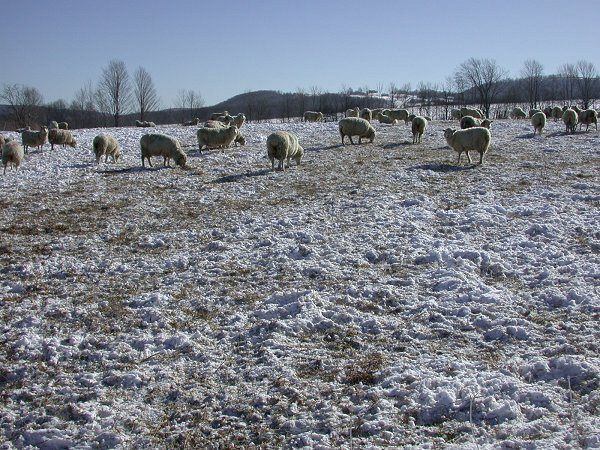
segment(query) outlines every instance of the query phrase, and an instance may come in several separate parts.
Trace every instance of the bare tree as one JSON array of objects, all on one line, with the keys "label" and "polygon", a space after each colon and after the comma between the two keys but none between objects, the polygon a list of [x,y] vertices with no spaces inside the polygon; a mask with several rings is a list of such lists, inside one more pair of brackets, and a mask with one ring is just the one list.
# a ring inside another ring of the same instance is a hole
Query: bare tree
[{"label": "bare tree", "polygon": [[98,86],[98,92],[100,99],[99,105],[102,105],[103,111],[113,116],[115,128],[119,126],[119,121],[121,116],[129,111],[131,100],[131,90],[129,76],[124,61],[111,60],[106,68],[104,68]]},{"label": "bare tree", "polygon": [[485,115],[489,117],[491,105],[502,90],[502,82],[506,75],[506,71],[497,64],[495,60],[489,59],[484,59],[470,58],[459,66],[456,73],[456,78],[463,80],[468,87],[474,90],[477,94],[480,106],[483,108]]},{"label": "bare tree", "polygon": [[195,118],[198,114],[198,110],[204,106],[204,101],[201,94],[190,89],[183,89],[178,92],[178,95],[175,101],[175,107],[179,109],[181,113],[180,118],[181,122]]},{"label": "bare tree", "polygon": [[8,105],[12,119],[17,127],[22,127],[33,124],[39,117],[40,108],[43,102],[43,98],[40,92],[35,88],[17,84],[5,84],[0,94],[0,98]]},{"label": "bare tree", "polygon": [[146,113],[155,110],[159,104],[159,100],[151,75],[142,67],[138,67],[135,72],[133,81],[134,87],[134,94],[136,102],[136,105],[139,110],[140,117],[139,120],[144,121]]},{"label": "bare tree", "polygon": [[577,82],[579,89],[579,94],[583,104],[583,109],[588,109],[590,106],[590,102],[593,98],[593,95],[596,91],[596,86],[598,83],[599,74],[594,64],[588,61],[582,60],[577,63],[576,68],[578,77],[577,78]]},{"label": "bare tree", "polygon": [[47,117],[58,122],[62,122],[67,120],[67,103],[62,99],[57,100],[47,104]]},{"label": "bare tree", "polygon": [[399,92],[397,87],[395,83],[394,82],[390,82],[388,86],[389,94],[389,101],[390,99],[389,108],[394,110],[395,106],[395,101]]},{"label": "bare tree", "polygon": [[92,86],[92,82],[88,81],[85,85],[80,88],[75,94],[74,99],[71,104],[71,108],[75,113],[76,126],[80,127],[90,127],[96,125],[94,118],[97,114],[96,105],[96,97]]},{"label": "bare tree", "polygon": [[[322,92],[321,88],[317,86],[313,86],[308,90],[310,90],[311,100],[311,109],[314,111],[319,111],[321,106],[320,103],[320,98],[319,98]],[[319,99],[319,104],[317,103],[317,99]]]},{"label": "bare tree", "polygon": [[531,109],[537,108],[540,100],[540,89],[543,77],[543,67],[541,63],[533,59],[529,59],[524,62],[524,66],[521,71],[521,74],[525,81],[527,90],[529,104]]},{"label": "bare tree", "polygon": [[574,98],[575,94],[576,81],[578,75],[576,66],[573,64],[562,64],[558,70],[558,74],[561,79],[562,93],[563,100],[570,104]]}]

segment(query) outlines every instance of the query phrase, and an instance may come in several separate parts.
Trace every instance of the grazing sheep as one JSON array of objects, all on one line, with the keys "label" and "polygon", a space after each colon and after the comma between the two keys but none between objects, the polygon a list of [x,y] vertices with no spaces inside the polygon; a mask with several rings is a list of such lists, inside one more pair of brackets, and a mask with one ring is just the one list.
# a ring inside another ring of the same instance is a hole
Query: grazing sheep
[{"label": "grazing sheep", "polygon": [[141,137],[140,141],[142,164],[145,168],[145,159],[148,159],[148,163],[152,168],[151,157],[154,156],[163,156],[163,166],[170,166],[170,161],[171,157],[179,167],[185,167],[186,163],[186,155],[182,150],[179,141],[173,137],[162,134],[150,133]]},{"label": "grazing sheep", "polygon": [[528,113],[530,120],[533,116],[533,115],[539,112],[543,112],[539,109],[530,109]]},{"label": "grazing sheep", "polygon": [[154,127],[156,126],[154,122],[136,120],[135,122],[137,127]]},{"label": "grazing sheep", "polygon": [[229,115],[228,111],[226,111],[222,112],[212,113],[210,117],[210,120],[218,120],[219,117],[223,116],[227,116]]},{"label": "grazing sheep", "polygon": [[58,123],[58,128],[64,130],[68,130],[69,128],[69,126],[67,122],[62,122]]},{"label": "grazing sheep", "polygon": [[484,127],[490,130],[491,123],[494,121],[487,119],[477,119],[471,116],[463,116],[460,121],[460,125],[461,129],[465,129],[475,127]]},{"label": "grazing sheep", "polygon": [[372,119],[372,114],[370,109],[369,108],[365,108],[360,111],[359,117],[370,122]]},{"label": "grazing sheep", "polygon": [[397,120],[392,118],[387,115],[382,114],[384,113],[379,113],[378,119],[380,123],[388,124],[392,124],[392,125],[397,123]]},{"label": "grazing sheep", "polygon": [[66,130],[58,129],[53,129],[48,132],[48,140],[51,145],[51,150],[53,150],[55,145],[62,145],[64,148],[66,144],[72,147],[76,147],[77,143],[70,131]]},{"label": "grazing sheep", "polygon": [[531,121],[532,125],[534,128],[534,136],[535,136],[537,130],[541,136],[544,126],[545,128],[546,122],[546,116],[544,112],[540,111],[538,111],[531,117]]},{"label": "grazing sheep", "polygon": [[243,126],[246,120],[246,116],[242,113],[238,113],[234,118],[233,121],[238,130]]},{"label": "grazing sheep", "polygon": [[577,113],[579,114],[582,110],[576,105],[572,105],[571,107],[570,105],[570,109],[572,109]]},{"label": "grazing sheep", "polygon": [[444,130],[444,135],[449,146],[453,148],[458,154],[458,159],[457,164],[460,164],[460,161],[462,152],[466,152],[469,163],[472,163],[469,153],[469,151],[475,151],[479,152],[480,156],[479,164],[483,164],[485,154],[489,148],[491,140],[491,136],[490,132],[487,128],[479,127],[475,127],[462,130],[457,130],[449,128]]},{"label": "grazing sheep", "polygon": [[105,154],[105,164],[107,161],[109,156],[111,156],[114,163],[116,163],[121,155],[119,145],[117,140],[113,136],[109,135],[102,134],[95,137],[93,141],[93,148],[96,158],[96,164],[99,164],[101,156]]},{"label": "grazing sheep", "polygon": [[43,145],[47,142],[49,133],[48,128],[44,126],[38,131],[25,130],[21,133],[22,143],[26,153],[28,152],[28,147],[37,147],[38,149],[42,148],[43,150]]},{"label": "grazing sheep", "polygon": [[1,149],[2,163],[4,166],[4,174],[6,173],[6,169],[9,163],[13,169],[18,170],[19,167],[24,158],[24,151],[22,146],[18,142],[13,140],[5,143],[0,146]]},{"label": "grazing sheep", "polygon": [[287,160],[287,166],[290,167],[290,161],[292,157],[299,166],[305,149],[299,145],[298,137],[293,133],[285,131],[278,131],[269,135],[267,139],[267,154],[272,166],[272,170],[275,170],[274,163],[276,158],[279,162],[278,167],[279,170],[285,171],[285,167],[284,160]]},{"label": "grazing sheep", "polygon": [[48,128],[51,129],[55,129],[59,128],[59,126],[58,122],[54,121],[51,121]]},{"label": "grazing sheep", "polygon": [[587,132],[590,124],[594,123],[597,131],[598,113],[593,109],[587,109],[578,113],[578,117],[580,125],[580,131],[583,124],[587,125],[586,126],[586,130]]},{"label": "grazing sheep", "polygon": [[450,114],[452,119],[456,119],[459,120],[462,118],[461,111],[458,109],[451,109]]},{"label": "grazing sheep", "polygon": [[405,122],[408,123],[412,123],[412,120],[417,116],[414,114],[409,114],[409,115],[406,120]]},{"label": "grazing sheep", "polygon": [[481,110],[464,107],[463,106],[460,110],[461,117],[466,116],[468,115],[478,119],[483,119],[486,117],[485,116]]},{"label": "grazing sheep", "polygon": [[575,133],[578,120],[578,116],[576,112],[568,107],[563,113],[562,118],[564,123],[566,127],[566,133]]},{"label": "grazing sheep", "polygon": [[373,120],[377,120],[379,119],[379,115],[382,114],[383,110],[383,108],[378,108],[370,110],[372,114],[372,118]]},{"label": "grazing sheep", "polygon": [[354,107],[356,108],[346,110],[346,112],[345,116],[348,117],[359,117],[360,111],[358,107]]},{"label": "grazing sheep", "polygon": [[235,140],[238,133],[237,127],[234,125],[218,128],[200,128],[197,132],[197,136],[200,153],[202,153],[202,149],[206,146],[207,148],[228,147]]},{"label": "grazing sheep", "polygon": [[236,137],[234,141],[234,146],[235,144],[236,148],[239,143],[242,147],[243,146],[246,144],[246,138],[238,131]]},{"label": "grazing sheep", "polygon": [[548,119],[553,117],[553,106],[547,106],[543,111]]},{"label": "grazing sheep", "polygon": [[349,137],[351,144],[355,144],[352,140],[352,136],[358,136],[359,138],[358,144],[361,144],[362,138],[368,138],[372,144],[375,137],[375,130],[367,120],[355,117],[350,117],[339,120],[339,129],[342,140],[342,145],[345,145],[344,140],[345,135]]},{"label": "grazing sheep", "polygon": [[510,116],[512,119],[516,119],[527,118],[527,115],[522,108],[518,107],[514,107],[512,111],[510,115]]},{"label": "grazing sheep", "polygon": [[552,112],[552,116],[555,120],[555,121],[561,118],[562,118],[563,113],[563,109],[561,107],[557,106],[554,106]]},{"label": "grazing sheep", "polygon": [[199,125],[200,121],[200,119],[199,118],[195,118],[189,121],[184,122],[183,126],[195,126]]},{"label": "grazing sheep", "polygon": [[306,111],[303,116],[303,120],[306,122],[319,122],[323,121],[324,117],[323,113],[321,112],[310,111]]},{"label": "grazing sheep", "polygon": [[392,109],[388,111],[387,116],[398,121],[405,121],[405,123],[407,123],[409,114],[407,110],[405,109]]},{"label": "grazing sheep", "polygon": [[428,120],[421,116],[416,116],[412,121],[413,144],[417,143],[421,143],[421,138],[427,126]]}]

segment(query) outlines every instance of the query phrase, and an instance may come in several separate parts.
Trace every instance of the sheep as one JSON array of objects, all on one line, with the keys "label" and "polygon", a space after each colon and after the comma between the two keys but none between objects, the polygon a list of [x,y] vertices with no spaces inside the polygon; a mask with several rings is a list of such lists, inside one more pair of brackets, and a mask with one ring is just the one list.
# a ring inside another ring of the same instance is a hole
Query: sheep
[{"label": "sheep", "polygon": [[576,112],[568,107],[563,113],[562,118],[564,123],[566,127],[566,133],[575,133],[578,120],[578,116]]},{"label": "sheep", "polygon": [[528,116],[527,115],[522,108],[518,107],[514,107],[510,115],[511,118],[516,119],[526,118]]},{"label": "sheep", "polygon": [[24,131],[30,131],[31,129],[30,125],[25,127],[16,129],[16,130],[18,133],[22,133]]},{"label": "sheep", "polygon": [[552,116],[555,120],[555,121],[561,118],[562,118],[563,113],[563,109],[561,107],[557,106],[554,106],[552,112]]},{"label": "sheep", "polygon": [[22,146],[16,141],[12,140],[12,141],[7,142],[0,146],[1,150],[2,163],[4,166],[4,174],[6,173],[6,169],[9,163],[13,169],[18,170],[19,167],[24,158],[24,151]]},{"label": "sheep", "polygon": [[290,161],[293,157],[297,165],[300,165],[301,159],[303,155],[304,151],[303,147],[299,145],[298,138],[295,134],[285,131],[278,131],[269,135],[266,142],[267,150],[267,155],[271,162],[272,170],[276,170],[274,164],[276,158],[279,162],[278,167],[279,170],[285,171],[285,167],[284,160],[287,160],[288,169],[290,166]]},{"label": "sheep", "polygon": [[93,149],[95,154],[96,160],[96,164],[99,164],[101,156],[105,154],[105,164],[107,161],[109,156],[111,156],[114,163],[116,163],[121,155],[119,145],[117,140],[113,136],[109,135],[102,134],[95,137],[93,141]]},{"label": "sheep", "polygon": [[323,112],[306,111],[303,116],[303,120],[306,122],[319,122],[323,121],[324,117]]},{"label": "sheep", "polygon": [[578,112],[578,116],[580,127],[580,131],[583,124],[587,125],[586,126],[586,130],[587,132],[590,124],[594,123],[597,131],[598,113],[593,109],[589,109]]},{"label": "sheep", "polygon": [[153,122],[143,121],[136,120],[135,122],[137,127],[154,127],[157,125]]},{"label": "sheep", "polygon": [[233,121],[236,126],[239,129],[237,130],[241,129],[242,125],[244,125],[244,124],[246,120],[246,116],[242,113],[240,113],[235,116]]},{"label": "sheep", "polygon": [[26,153],[28,152],[28,147],[37,147],[38,149],[42,148],[43,150],[43,145],[47,142],[48,138],[48,128],[44,126],[38,131],[25,130],[21,133],[22,143]]},{"label": "sheep", "polygon": [[228,111],[226,111],[222,112],[212,113],[210,117],[210,120],[218,120],[219,117],[223,116],[227,116],[229,115]]},{"label": "sheep", "polygon": [[392,109],[388,111],[387,116],[398,121],[404,120],[406,124],[408,119],[409,114],[407,110],[405,109]]},{"label": "sheep", "polygon": [[530,120],[533,116],[533,115],[539,112],[543,112],[539,109],[530,109],[528,113]]},{"label": "sheep", "polygon": [[484,156],[490,147],[491,137],[490,131],[486,128],[480,127],[474,127],[462,130],[457,130],[450,128],[444,129],[444,135],[448,145],[458,153],[458,159],[457,164],[460,164],[461,155],[463,151],[466,152],[469,163],[472,163],[469,153],[469,151],[478,151],[480,155],[480,159],[479,164],[482,165],[484,161]]},{"label": "sheep", "polygon": [[577,113],[579,114],[582,110],[576,105],[572,105],[571,107],[570,105],[570,109],[572,109]]},{"label": "sheep", "polygon": [[224,115],[218,116],[216,120],[221,122],[225,124],[226,125],[230,125],[233,123],[234,119],[233,117],[228,114],[226,114]]},{"label": "sheep", "polygon": [[66,130],[58,129],[51,129],[48,134],[48,140],[51,145],[51,150],[54,150],[54,145],[61,145],[63,146],[68,145],[71,147],[76,147],[77,143],[70,131]]},{"label": "sheep", "polygon": [[0,133],[0,149],[1,149],[3,145],[7,142],[7,138],[6,138],[2,135]]},{"label": "sheep", "polygon": [[238,133],[237,127],[234,125],[218,128],[200,128],[197,132],[197,136],[200,154],[202,150],[206,145],[207,148],[212,147],[228,147],[235,140]]},{"label": "sheep", "polygon": [[553,117],[553,106],[550,105],[545,108],[544,108],[543,112],[544,112],[547,118],[549,118]]},{"label": "sheep", "polygon": [[369,108],[365,108],[360,111],[359,117],[370,122],[372,119],[372,114],[370,109]]},{"label": "sheep", "polygon": [[427,119],[421,116],[416,116],[412,121],[413,144],[421,143],[421,138],[427,126]]},{"label": "sheep", "polygon": [[200,121],[200,119],[198,118],[194,118],[193,120],[187,121],[182,124],[185,126],[195,126],[199,125]]},{"label": "sheep", "polygon": [[432,120],[431,116],[422,116],[428,121],[432,121]]},{"label": "sheep", "polygon": [[536,131],[539,131],[540,136],[541,135],[544,127],[545,127],[546,123],[546,116],[544,112],[540,111],[538,111],[531,117],[531,121],[532,125],[534,128],[534,137],[536,133]]},{"label": "sheep", "polygon": [[370,110],[372,114],[372,118],[373,120],[377,120],[379,119],[379,115],[382,114],[383,110],[383,108],[378,108]]},{"label": "sheep", "polygon": [[451,118],[454,119],[460,120],[462,118],[461,111],[458,109],[451,109],[450,114]]},{"label": "sheep", "polygon": [[356,108],[346,110],[345,117],[359,117],[360,111],[358,107],[354,107]]},{"label": "sheep", "polygon": [[372,144],[376,134],[375,130],[367,120],[355,117],[350,117],[339,120],[339,129],[342,141],[342,145],[345,145],[344,140],[345,135],[349,137],[351,144],[355,144],[352,140],[352,136],[359,136],[359,145],[361,142],[362,138],[368,138]]},{"label": "sheep", "polygon": [[216,120],[207,120],[203,125],[204,128],[225,128],[226,126],[224,123]]},{"label": "sheep", "polygon": [[148,163],[152,168],[151,157],[154,156],[163,156],[163,166],[170,166],[170,159],[172,158],[175,162],[175,164],[183,168],[186,166],[186,156],[182,149],[179,141],[173,137],[162,134],[154,133],[150,133],[142,136],[140,140],[141,155],[142,161],[142,166],[145,167],[145,159],[148,159]]},{"label": "sheep", "polygon": [[51,121],[48,127],[50,129],[55,129],[59,128],[59,126],[58,122],[54,121]]},{"label": "sheep", "polygon": [[481,110],[477,109],[473,109],[465,107],[462,107],[460,110],[461,117],[468,115],[478,119],[483,119],[486,117],[485,116]]},{"label": "sheep", "polygon": [[69,126],[67,122],[62,122],[58,123],[58,128],[64,130],[68,130],[69,128]]},{"label": "sheep", "polygon": [[471,116],[463,116],[460,121],[460,125],[461,129],[465,129],[475,127],[484,127],[490,129],[491,124],[494,121],[487,119],[477,119]]},{"label": "sheep", "polygon": [[246,144],[246,140],[245,136],[240,133],[238,129],[238,131],[236,137],[234,141],[236,148],[239,143],[242,147],[243,146]]},{"label": "sheep", "polygon": [[378,118],[380,123],[391,124],[393,124],[392,125],[397,123],[397,120],[392,118],[387,115],[380,113]]},{"label": "sheep", "polygon": [[408,123],[412,123],[412,120],[417,116],[414,114],[409,114],[405,122]]}]

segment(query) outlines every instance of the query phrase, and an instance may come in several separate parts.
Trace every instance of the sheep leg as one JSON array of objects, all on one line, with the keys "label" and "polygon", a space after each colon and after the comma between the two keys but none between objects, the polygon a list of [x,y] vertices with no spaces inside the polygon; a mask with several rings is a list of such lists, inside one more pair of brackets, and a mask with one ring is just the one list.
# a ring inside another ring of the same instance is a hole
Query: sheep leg
[{"label": "sheep leg", "polygon": [[359,136],[358,142],[359,146],[362,142],[362,138],[363,137]]},{"label": "sheep leg", "polygon": [[457,165],[460,165],[461,156],[462,152],[458,152],[458,158]]},{"label": "sheep leg", "polygon": [[349,139],[352,145],[354,145],[354,143],[352,139],[352,137],[353,136],[349,135]]},{"label": "sheep leg", "polygon": [[144,169],[145,167],[145,158],[142,154],[142,165]]},{"label": "sheep leg", "polygon": [[480,158],[479,165],[483,165],[484,159],[484,154],[482,151],[480,154]]},{"label": "sheep leg", "polygon": [[154,167],[152,165],[150,156],[147,156],[148,162],[150,167]]},{"label": "sheep leg", "polygon": [[468,160],[469,164],[472,164],[472,160],[470,156],[469,152],[467,149],[466,153]]},{"label": "sheep leg", "polygon": [[6,173],[6,169],[7,165],[5,163],[4,168],[3,174],[5,175]]},{"label": "sheep leg", "polygon": [[275,170],[274,163],[274,159],[275,158],[271,157],[269,158],[271,162],[272,170],[273,171]]}]

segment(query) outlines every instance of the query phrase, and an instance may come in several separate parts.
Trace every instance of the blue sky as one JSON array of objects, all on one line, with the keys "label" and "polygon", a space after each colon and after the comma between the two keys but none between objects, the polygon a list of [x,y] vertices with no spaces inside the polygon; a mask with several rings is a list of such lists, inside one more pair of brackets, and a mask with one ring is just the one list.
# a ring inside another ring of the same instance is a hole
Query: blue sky
[{"label": "blue sky", "polygon": [[89,80],[96,84],[102,69],[112,59],[124,60],[131,75],[138,66],[144,66],[152,76],[164,107],[171,106],[179,89],[192,89],[201,92],[208,106],[248,90],[269,89],[288,91],[316,86],[329,91],[339,91],[343,84],[353,87],[411,83],[414,87],[420,80],[439,84],[470,56],[492,58],[517,77],[525,59],[539,59],[548,74],[554,72],[560,64],[586,59],[600,67],[600,2],[571,0],[505,1],[380,1],[374,2],[347,0],[314,1],[310,0],[290,1],[177,1],[55,0],[51,1],[3,0],[0,4],[0,56],[0,83],[20,83],[38,88],[47,102],[62,98],[70,102],[76,90]]}]

